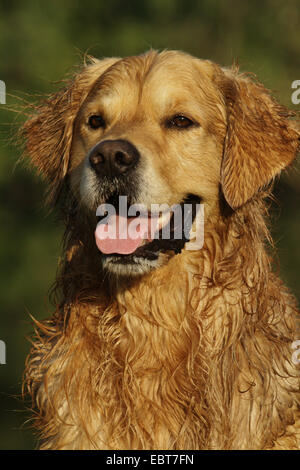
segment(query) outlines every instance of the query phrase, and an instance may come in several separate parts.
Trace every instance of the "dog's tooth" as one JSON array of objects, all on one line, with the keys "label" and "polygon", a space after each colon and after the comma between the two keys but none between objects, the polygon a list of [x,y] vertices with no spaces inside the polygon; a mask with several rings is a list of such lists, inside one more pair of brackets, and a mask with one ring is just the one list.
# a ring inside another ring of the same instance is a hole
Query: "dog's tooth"
[{"label": "dog's tooth", "polygon": [[162,213],[158,220],[158,230],[159,230],[167,224],[171,218],[172,213],[170,212],[165,212],[167,213]]}]

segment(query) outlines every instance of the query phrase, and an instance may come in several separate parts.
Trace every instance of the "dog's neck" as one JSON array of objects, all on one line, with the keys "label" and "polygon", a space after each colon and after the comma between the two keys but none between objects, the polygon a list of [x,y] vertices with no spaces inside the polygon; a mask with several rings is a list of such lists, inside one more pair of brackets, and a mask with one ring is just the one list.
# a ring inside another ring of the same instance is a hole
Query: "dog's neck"
[{"label": "dog's neck", "polygon": [[[112,448],[138,448],[142,447],[181,448],[234,447],[236,441],[241,442],[239,432],[231,422],[231,412],[237,416],[232,422],[241,424],[249,414],[245,407],[256,406],[252,399],[255,393],[269,397],[264,407],[255,409],[256,416],[264,414],[260,423],[269,423],[272,417],[273,389],[270,385],[275,375],[271,364],[275,361],[283,377],[290,351],[286,338],[290,335],[286,328],[284,304],[293,303],[270,272],[268,257],[264,249],[265,227],[260,201],[230,217],[220,217],[218,224],[206,224],[205,242],[203,248],[196,252],[185,250],[170,259],[164,266],[131,283],[124,282],[116,284],[108,290],[108,279],[99,278],[92,269],[86,274],[88,267],[82,243],[69,250],[64,273],[64,297],[61,312],[65,316],[63,333],[60,324],[53,325],[47,334],[57,343],[54,356],[58,350],[64,374],[51,376],[51,366],[47,373],[48,391],[61,405],[74,396],[72,412],[75,416],[89,416],[89,429],[85,429],[86,440],[77,445],[89,447],[101,424],[101,439],[108,440]],[[253,430],[252,442],[245,440],[244,446],[255,448],[266,444],[255,437],[264,435]],[[255,367],[260,360],[267,375],[262,381]],[[38,379],[28,371],[28,376],[33,388]],[[69,412],[67,406],[59,412],[66,421]],[[280,346],[280,355],[272,343],[274,337]],[[43,363],[43,367],[52,362],[52,352]],[[65,444],[63,429],[58,446]],[[152,443],[152,431],[161,440]],[[109,441],[108,436],[119,436],[117,441]],[[124,419],[123,410],[127,410],[130,420]],[[84,382],[84,387],[76,387],[77,381]],[[264,356],[260,355],[260,346],[263,342]],[[246,401],[241,391],[249,392]],[[248,356],[249,347],[252,351],[251,363]],[[253,390],[253,376],[258,386]],[[224,369],[228,385],[224,384]],[[252,423],[243,422],[245,428]],[[280,411],[275,419],[280,421]],[[236,408],[230,407],[234,401]],[[105,415],[99,416],[104,409]]]},{"label": "dog's neck", "polygon": [[165,253],[160,267],[144,275],[131,278],[117,277],[102,270],[100,255],[93,243],[93,231],[88,229],[87,225],[83,224],[81,229],[77,227],[74,236],[69,233],[69,239],[67,243],[65,259],[62,269],[62,275],[58,277],[56,287],[62,297],[62,304],[91,298],[108,304],[119,299],[121,306],[125,297],[138,296],[140,300],[147,303],[149,290],[155,298],[157,292],[163,291],[168,298],[168,291],[174,292],[175,288],[184,293],[183,283],[188,283],[196,288],[200,286],[214,287],[241,288],[244,279],[254,278],[257,270],[260,274],[259,280],[263,282],[261,276],[267,274],[270,270],[268,258],[265,249],[265,242],[271,240],[266,227],[265,219],[266,207],[262,198],[251,202],[236,212],[227,211],[214,217],[213,221],[207,220],[205,224],[204,244],[202,248],[195,251],[184,248],[180,254]]}]

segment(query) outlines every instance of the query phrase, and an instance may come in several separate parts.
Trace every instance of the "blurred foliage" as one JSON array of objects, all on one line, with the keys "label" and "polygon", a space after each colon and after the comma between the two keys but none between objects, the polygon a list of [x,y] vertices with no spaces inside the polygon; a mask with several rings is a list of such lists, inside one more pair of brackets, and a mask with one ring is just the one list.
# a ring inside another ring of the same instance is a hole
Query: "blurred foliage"
[{"label": "blurred foliage", "polygon": [[[0,0],[0,79],[5,81],[7,88],[7,104],[12,105],[17,101],[16,96],[27,101],[32,93],[43,93],[53,90],[53,82],[60,79],[82,60],[83,54],[87,52],[98,57],[115,55],[120,56],[140,53],[150,48],[182,49],[199,57],[211,59],[223,65],[240,64],[241,69],[254,72],[267,87],[276,90],[282,103],[296,109],[291,103],[291,82],[300,78],[299,62],[300,52],[300,0],[254,0],[250,2],[207,0],[91,0],[40,1]],[[7,365],[0,365],[0,449],[25,449],[34,447],[34,439],[26,422],[28,415],[19,399],[25,358],[30,346],[26,338],[32,329],[29,313],[41,320],[52,312],[47,299],[47,292],[55,276],[57,260],[60,252],[61,228],[53,214],[49,216],[43,205],[44,188],[39,179],[17,162],[21,151],[13,145],[17,128],[23,117],[9,112],[0,104],[0,242],[0,297],[1,301],[0,338],[7,344]],[[300,253],[299,238],[300,229],[299,214],[300,193],[299,176],[293,172],[289,178],[282,178],[275,191],[281,205],[274,207],[274,234],[282,268],[282,277],[300,298],[299,280]]]}]

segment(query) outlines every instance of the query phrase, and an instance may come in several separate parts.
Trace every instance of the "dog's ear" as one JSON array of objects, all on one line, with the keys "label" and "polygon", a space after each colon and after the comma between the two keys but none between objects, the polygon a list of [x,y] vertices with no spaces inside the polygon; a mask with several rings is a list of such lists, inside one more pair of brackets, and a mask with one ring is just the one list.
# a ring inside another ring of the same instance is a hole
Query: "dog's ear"
[{"label": "dog's ear", "polygon": [[249,200],[261,189],[267,185],[283,169],[293,161],[299,148],[300,125],[291,119],[295,114],[277,103],[268,90],[248,76],[239,75],[235,71],[222,69],[222,75],[217,80],[223,95],[227,112],[227,132],[224,145],[224,151],[221,172],[221,185],[226,200],[233,209],[237,209]]},{"label": "dog's ear", "polygon": [[40,174],[47,180],[49,187],[48,198],[48,202],[52,202],[56,200],[61,188],[68,169],[73,133],[74,122],[79,111],[84,101],[96,82],[106,70],[119,59],[113,58],[98,60],[90,57],[88,66],[86,65],[69,80],[66,83],[64,88],[56,93],[47,97],[45,101],[37,106],[33,106],[33,113],[25,123],[20,131],[21,139],[25,141],[25,155],[28,155],[31,161],[37,169]]}]

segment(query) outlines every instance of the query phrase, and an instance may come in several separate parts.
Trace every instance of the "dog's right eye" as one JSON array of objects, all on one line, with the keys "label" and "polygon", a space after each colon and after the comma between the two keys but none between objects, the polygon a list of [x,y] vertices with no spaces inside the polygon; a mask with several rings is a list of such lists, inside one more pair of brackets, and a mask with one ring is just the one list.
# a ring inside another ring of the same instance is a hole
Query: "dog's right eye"
[{"label": "dog's right eye", "polygon": [[89,127],[93,128],[91,129],[105,128],[106,126],[106,124],[102,116],[100,115],[93,115],[89,117],[88,122]]},{"label": "dog's right eye", "polygon": [[167,121],[167,127],[172,128],[182,129],[186,129],[195,125],[197,125],[197,124],[187,117],[183,115],[176,115]]}]

